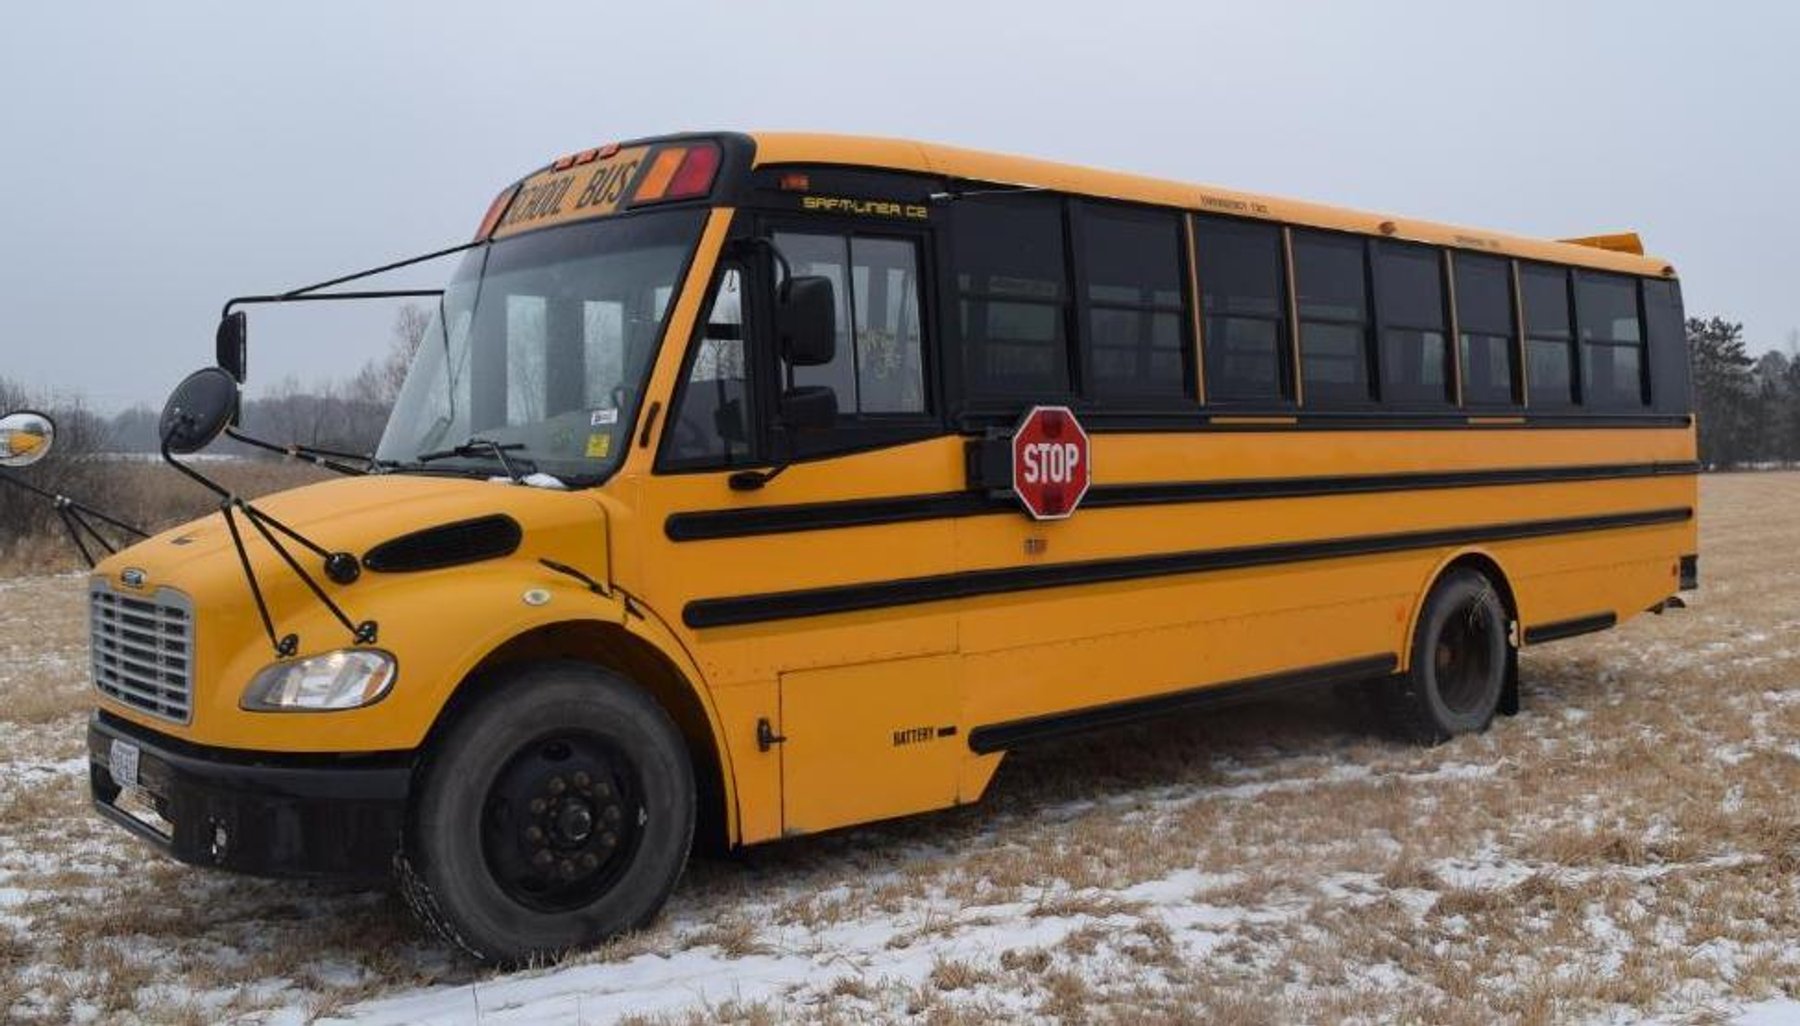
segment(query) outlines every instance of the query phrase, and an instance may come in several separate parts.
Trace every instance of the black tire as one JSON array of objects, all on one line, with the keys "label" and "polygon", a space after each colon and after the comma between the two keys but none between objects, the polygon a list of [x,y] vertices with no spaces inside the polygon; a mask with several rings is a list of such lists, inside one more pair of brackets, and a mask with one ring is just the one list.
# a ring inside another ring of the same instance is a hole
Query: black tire
[{"label": "black tire", "polygon": [[509,671],[438,740],[422,769],[405,839],[395,867],[400,892],[420,919],[448,941],[481,961],[505,967],[546,961],[647,925],[660,910],[685,866],[692,841],[696,800],[691,765],[680,733],[660,706],[624,677],[586,664],[554,661]]},{"label": "black tire", "polygon": [[1401,738],[1423,744],[1436,744],[1460,734],[1484,731],[1492,721],[1502,698],[1510,653],[1506,618],[1502,600],[1486,576],[1475,570],[1456,567],[1443,575],[1428,594],[1414,631],[1408,672],[1389,681],[1380,692],[1388,723]]}]

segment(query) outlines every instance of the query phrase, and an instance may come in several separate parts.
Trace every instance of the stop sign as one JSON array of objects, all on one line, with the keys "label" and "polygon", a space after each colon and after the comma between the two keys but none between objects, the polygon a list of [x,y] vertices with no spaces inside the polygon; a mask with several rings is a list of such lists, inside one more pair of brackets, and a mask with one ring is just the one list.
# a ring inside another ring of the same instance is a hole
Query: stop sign
[{"label": "stop sign", "polygon": [[1036,406],[1024,416],[1015,430],[1012,441],[1012,488],[1029,515],[1037,520],[1060,519],[1070,516],[1088,489],[1091,481],[1089,437],[1069,408],[1060,406]]}]

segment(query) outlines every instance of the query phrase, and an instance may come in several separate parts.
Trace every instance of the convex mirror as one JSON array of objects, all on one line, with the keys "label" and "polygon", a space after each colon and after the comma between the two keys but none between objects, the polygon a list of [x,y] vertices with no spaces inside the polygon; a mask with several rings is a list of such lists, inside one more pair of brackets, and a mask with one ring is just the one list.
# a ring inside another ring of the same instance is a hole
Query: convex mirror
[{"label": "convex mirror", "polygon": [[32,411],[17,411],[0,417],[0,467],[19,468],[31,465],[46,456],[52,447],[55,435],[54,422],[46,415]]},{"label": "convex mirror", "polygon": [[208,367],[192,373],[177,385],[164,407],[159,424],[159,434],[168,450],[176,454],[189,454],[203,449],[218,437],[233,420],[238,407],[239,397],[237,382],[228,371],[217,367]]}]

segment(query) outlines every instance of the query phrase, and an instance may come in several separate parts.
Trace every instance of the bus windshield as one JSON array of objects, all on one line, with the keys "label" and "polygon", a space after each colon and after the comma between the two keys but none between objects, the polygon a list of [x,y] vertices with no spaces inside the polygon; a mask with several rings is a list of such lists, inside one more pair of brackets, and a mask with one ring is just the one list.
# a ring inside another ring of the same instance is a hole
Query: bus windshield
[{"label": "bus windshield", "polygon": [[706,212],[692,209],[630,216],[537,231],[470,251],[438,302],[377,450],[379,465],[389,468],[492,474],[541,472],[578,487],[602,480],[619,462],[674,293],[698,238]]}]

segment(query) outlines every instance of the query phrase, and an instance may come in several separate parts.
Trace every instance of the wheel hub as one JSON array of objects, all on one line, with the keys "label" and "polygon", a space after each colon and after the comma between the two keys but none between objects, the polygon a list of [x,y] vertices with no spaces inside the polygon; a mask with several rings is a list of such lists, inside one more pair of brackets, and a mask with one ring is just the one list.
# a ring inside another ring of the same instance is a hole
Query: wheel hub
[{"label": "wheel hub", "polygon": [[508,762],[491,786],[482,845],[496,882],[515,899],[544,910],[566,910],[586,904],[603,892],[624,868],[638,831],[624,813],[632,801],[615,756],[599,738],[563,737],[525,747]]},{"label": "wheel hub", "polygon": [[1491,655],[1491,646],[1495,635],[1488,619],[1483,614],[1476,599],[1453,611],[1444,624],[1434,651],[1434,664],[1440,696],[1447,707],[1457,713],[1464,713],[1480,706],[1488,692],[1489,685],[1497,668]]},{"label": "wheel hub", "polygon": [[556,825],[559,833],[570,842],[579,844],[585,841],[591,833],[593,824],[593,813],[585,802],[578,799],[564,802],[556,817]]}]

